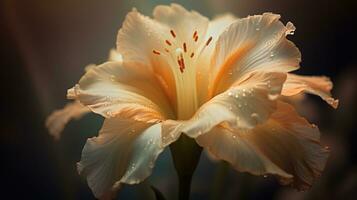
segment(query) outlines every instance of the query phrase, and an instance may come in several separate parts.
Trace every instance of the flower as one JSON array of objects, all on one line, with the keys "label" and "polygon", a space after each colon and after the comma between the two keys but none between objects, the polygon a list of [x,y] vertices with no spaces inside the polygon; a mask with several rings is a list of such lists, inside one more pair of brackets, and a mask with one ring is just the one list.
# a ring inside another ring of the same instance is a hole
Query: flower
[{"label": "flower", "polygon": [[326,77],[307,77],[288,73],[299,68],[301,57],[299,49],[285,37],[294,33],[296,27],[290,22],[284,25],[279,21],[280,15],[269,13],[238,19],[231,15],[223,15],[210,21],[195,11],[188,11],[178,4],[168,6],[159,5],[154,9],[153,18],[144,16],[134,9],[126,17],[117,37],[117,50],[122,56],[122,61],[113,61],[91,68],[74,87],[68,90],[67,97],[74,100],[92,111],[106,118],[97,138],[89,138],[84,147],[81,160],[78,164],[79,173],[86,175],[88,183],[97,198],[123,183],[132,184],[138,183],[150,175],[156,159],[165,147],[176,141],[183,134],[195,139],[198,144],[209,151],[215,157],[229,162],[235,169],[257,175],[276,175],[285,184],[290,184],[301,189],[308,188],[323,169],[328,156],[328,150],[320,145],[318,128],[299,116],[291,105],[282,101],[277,97],[298,95],[304,92],[318,95],[336,109],[338,102],[329,95],[332,88],[332,82]]}]

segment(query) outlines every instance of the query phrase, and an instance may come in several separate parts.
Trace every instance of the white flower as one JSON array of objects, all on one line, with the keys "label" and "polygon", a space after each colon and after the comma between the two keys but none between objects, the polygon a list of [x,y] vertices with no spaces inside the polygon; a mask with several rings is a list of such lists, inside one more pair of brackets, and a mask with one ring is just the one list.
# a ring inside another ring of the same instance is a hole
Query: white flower
[{"label": "white flower", "polygon": [[290,22],[285,26],[279,21],[280,15],[269,13],[238,19],[230,15],[221,16],[211,21],[194,11],[188,11],[179,5],[173,4],[169,6],[157,6],[154,10],[153,19],[142,15],[134,10],[127,15],[117,39],[117,51],[122,55],[123,61],[108,62],[92,68],[81,78],[78,84],[68,90],[68,98],[76,100],[94,112],[106,118],[98,137],[89,138],[83,150],[82,158],[78,165],[79,171],[87,176],[88,183],[97,198],[121,183],[136,184],[150,175],[156,159],[164,147],[174,142],[183,134],[196,139],[197,143],[219,159],[227,160],[235,169],[258,175],[277,175],[284,184],[291,184],[302,189],[310,185],[323,169],[328,155],[328,151],[319,144],[319,130],[298,115],[290,105],[279,100],[279,95],[291,96],[306,92],[318,95],[334,107],[337,107],[337,100],[332,99],[329,92],[333,85],[326,77],[304,77],[287,73],[299,68],[300,52],[286,36],[293,33],[295,28]]}]

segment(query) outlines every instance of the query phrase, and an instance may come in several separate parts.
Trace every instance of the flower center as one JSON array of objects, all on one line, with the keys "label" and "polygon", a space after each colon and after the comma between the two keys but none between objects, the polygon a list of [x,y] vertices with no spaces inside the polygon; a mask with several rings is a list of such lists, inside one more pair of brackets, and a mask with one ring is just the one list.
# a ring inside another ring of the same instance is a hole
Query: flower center
[{"label": "flower center", "polygon": [[164,46],[159,50],[153,48],[152,53],[156,56],[162,56],[168,64],[171,69],[173,75],[175,80],[176,91],[177,105],[176,104],[177,119],[183,120],[188,119],[194,114],[198,107],[197,95],[196,78],[196,64],[205,48],[211,43],[213,37],[209,37],[204,43],[203,38],[203,35],[201,40],[198,31],[193,31],[192,37],[190,41],[185,41],[181,40],[174,30],[170,30],[169,39],[164,40]]}]

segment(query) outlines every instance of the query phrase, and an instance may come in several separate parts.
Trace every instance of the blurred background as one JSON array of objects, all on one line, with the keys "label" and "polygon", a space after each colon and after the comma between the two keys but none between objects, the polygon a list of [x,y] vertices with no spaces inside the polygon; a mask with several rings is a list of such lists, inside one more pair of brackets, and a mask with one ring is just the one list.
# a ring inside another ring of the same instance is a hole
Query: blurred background
[{"label": "blurred background", "polygon": [[[193,181],[191,199],[353,199],[357,194],[357,135],[355,125],[357,113],[357,104],[356,15],[357,6],[355,1],[319,0],[204,0],[197,1],[189,0],[178,1],[160,0],[108,0],[104,1],[92,0],[0,0],[0,28],[1,98],[0,167],[1,199],[94,199],[84,179],[77,174],[75,164],[80,158],[82,148],[87,138],[95,136],[104,119],[92,113],[79,120],[70,122],[66,128],[60,141],[56,142],[48,133],[44,125],[45,119],[53,110],[63,107],[67,102],[65,96],[66,90],[75,84],[83,73],[84,66],[91,63],[99,64],[107,60],[109,49],[115,47],[116,35],[127,12],[134,7],[146,15],[150,15],[155,5],[177,2],[189,9],[194,9],[209,17],[228,12],[233,13],[239,17],[270,12],[281,14],[283,23],[292,21],[297,28],[294,35],[289,37],[299,48],[302,53],[302,68],[296,73],[308,75],[325,75],[331,77],[335,85],[333,95],[340,100],[340,107],[335,111],[317,97],[309,97],[297,106],[300,113],[321,128],[323,144],[330,146],[332,152],[323,175],[308,192],[299,192],[287,187],[280,186],[274,178],[257,177],[231,170],[225,163],[213,162],[203,154]],[[119,199],[152,199],[153,195],[148,185],[153,185],[163,192],[168,199],[176,199],[176,177],[169,151],[166,150],[159,158],[152,176],[142,184],[134,186],[125,186],[119,194]]]}]

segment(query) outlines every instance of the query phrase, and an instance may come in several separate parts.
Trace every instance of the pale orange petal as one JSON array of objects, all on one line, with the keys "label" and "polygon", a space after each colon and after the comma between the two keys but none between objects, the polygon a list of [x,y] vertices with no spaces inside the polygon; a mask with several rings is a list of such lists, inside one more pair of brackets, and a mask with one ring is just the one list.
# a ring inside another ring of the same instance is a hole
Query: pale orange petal
[{"label": "pale orange petal", "polygon": [[254,71],[287,72],[298,69],[301,58],[300,52],[294,44],[285,38],[287,34],[290,34],[296,28],[289,22],[286,27],[278,20],[281,16],[269,13],[265,13],[262,15],[257,15],[237,20],[229,27],[227,31],[223,32],[216,43],[215,52],[212,58],[210,85],[210,97],[225,90],[232,84],[237,81],[248,73]]},{"label": "pale orange petal", "polygon": [[212,40],[210,45],[206,46],[200,57],[198,59],[196,67],[197,67],[197,87],[200,88],[197,92],[198,94],[198,100],[200,105],[209,100],[208,94],[209,78],[207,78],[210,68],[206,66],[211,66],[211,60],[206,58],[211,58],[216,45],[215,44],[222,32],[224,32],[231,24],[237,20],[237,18],[231,14],[223,14],[225,15],[220,15],[216,17],[211,21],[209,23],[206,35],[204,41],[208,41],[211,36]]},{"label": "pale orange petal", "polygon": [[81,104],[77,101],[73,101],[75,102],[68,103],[64,108],[57,110],[54,111],[47,117],[46,122],[46,127],[48,128],[49,132],[55,139],[59,139],[63,130],[68,122],[73,119],[78,119],[82,117],[84,115],[90,112],[90,110],[86,107]]},{"label": "pale orange petal", "polygon": [[87,140],[83,150],[81,160],[77,165],[79,173],[86,176],[88,184],[94,194],[97,198],[104,197],[109,194],[122,183],[129,184],[136,184],[147,178],[151,173],[158,155],[162,152],[163,148],[161,142],[161,125],[142,122],[138,122],[134,120],[116,117],[116,118],[105,119],[105,121],[98,137],[94,137]]},{"label": "pale orange petal", "polygon": [[289,73],[286,81],[284,84],[282,91],[282,95],[285,96],[293,96],[304,92],[320,96],[325,101],[334,108],[337,108],[338,104],[338,100],[335,99],[331,97],[331,93],[330,92],[332,89],[333,85],[331,81],[328,77],[322,76],[304,76],[291,74]]},{"label": "pale orange petal", "polygon": [[[128,13],[118,34],[117,39],[117,49],[122,55],[124,62],[131,62],[141,67],[141,70],[156,77],[167,95],[172,103],[174,106],[176,102],[176,91],[174,75],[170,67],[169,60],[164,56],[166,45],[165,41],[170,37],[170,29],[158,22],[148,17],[141,15],[138,11],[134,10],[132,12]],[[176,60],[174,60],[174,64],[176,64]]]},{"label": "pale orange petal", "polygon": [[157,81],[151,74],[148,74],[137,68],[140,66],[130,66],[122,64],[119,62],[107,62],[90,70],[82,77],[77,85],[68,91],[68,98],[72,99],[76,99],[96,113],[108,118],[116,115],[122,112],[134,111],[142,116],[140,112],[147,114],[151,114],[152,118],[158,120],[164,117],[169,117],[172,113],[169,102]]},{"label": "pale orange petal", "polygon": [[[292,184],[293,186],[303,190],[308,188],[316,178],[320,176],[328,157],[328,151],[320,145],[320,134],[317,127],[308,123],[307,121],[299,116],[289,104],[279,102],[277,111],[271,115],[271,117],[266,123],[262,124],[251,130],[245,131],[241,131],[223,127],[210,132],[197,138],[198,143],[220,158],[228,161],[240,171],[247,171],[256,174],[275,174],[281,176],[281,180],[283,184]],[[294,177],[289,177],[283,174],[277,173],[277,167],[284,172]],[[267,158],[270,162],[265,162]]]}]

